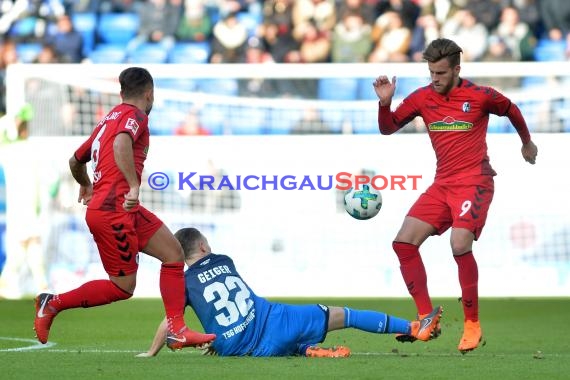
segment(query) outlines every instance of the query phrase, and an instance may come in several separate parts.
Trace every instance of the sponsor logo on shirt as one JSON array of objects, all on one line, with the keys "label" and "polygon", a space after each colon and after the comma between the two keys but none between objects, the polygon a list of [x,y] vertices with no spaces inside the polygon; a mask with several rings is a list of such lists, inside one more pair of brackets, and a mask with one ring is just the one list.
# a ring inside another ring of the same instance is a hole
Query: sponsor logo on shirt
[{"label": "sponsor logo on shirt", "polygon": [[124,128],[132,130],[134,135],[136,135],[137,131],[138,131],[139,125],[135,119],[131,118],[129,118]]},{"label": "sponsor logo on shirt", "polygon": [[465,121],[457,120],[453,118],[448,116],[441,121],[437,121],[429,124],[428,127],[429,131],[437,132],[444,131],[470,131],[473,127],[473,123]]}]

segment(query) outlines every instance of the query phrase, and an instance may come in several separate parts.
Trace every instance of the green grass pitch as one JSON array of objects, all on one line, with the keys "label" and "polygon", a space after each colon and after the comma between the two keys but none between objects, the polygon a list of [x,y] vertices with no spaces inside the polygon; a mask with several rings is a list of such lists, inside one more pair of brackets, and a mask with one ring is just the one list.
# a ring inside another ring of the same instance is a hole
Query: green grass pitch
[{"label": "green grass pitch", "polygon": [[[435,299],[436,303],[444,305],[443,335],[431,342],[397,343],[393,336],[371,334],[351,329],[336,331],[329,334],[323,345],[348,345],[354,355],[345,359],[319,359],[299,357],[271,358],[231,357],[227,358],[202,356],[198,350],[190,349],[174,352],[165,349],[155,358],[134,358],[135,354],[146,350],[162,317],[162,305],[159,299],[135,299],[97,308],[68,310],[58,315],[52,327],[49,347],[37,344],[32,330],[34,313],[33,300],[0,300],[0,379],[40,379],[272,379],[489,379],[570,379],[570,323],[570,298],[513,298],[509,299],[482,299],[480,313],[486,345],[466,355],[460,354],[456,349],[462,330],[462,308],[456,299]],[[408,318],[415,314],[412,301],[408,299],[279,299],[289,303],[315,303],[377,310]],[[197,321],[191,313],[187,313],[187,323],[197,329]]]}]

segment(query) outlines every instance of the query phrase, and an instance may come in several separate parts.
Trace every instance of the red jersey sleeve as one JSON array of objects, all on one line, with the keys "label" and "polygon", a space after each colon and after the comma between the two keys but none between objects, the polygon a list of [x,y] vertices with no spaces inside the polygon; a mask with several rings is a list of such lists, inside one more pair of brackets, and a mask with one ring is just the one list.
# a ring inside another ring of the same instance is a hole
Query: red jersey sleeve
[{"label": "red jersey sleeve", "polygon": [[417,99],[419,91],[416,91],[404,99],[398,106],[395,111],[391,111],[390,106],[381,106],[379,102],[378,121],[379,129],[382,134],[392,134],[413,120],[415,117],[420,115]]},{"label": "red jersey sleeve", "polygon": [[91,159],[91,149],[95,136],[99,133],[100,127],[97,127],[88,139],[84,142],[81,145],[75,152],[74,155],[77,161],[81,163],[88,163]]},{"label": "red jersey sleeve", "polygon": [[509,99],[499,92],[489,87],[486,91],[488,94],[487,103],[489,112],[501,116],[507,116],[524,144],[528,143],[531,139],[529,130],[525,120],[517,105],[513,103]]}]

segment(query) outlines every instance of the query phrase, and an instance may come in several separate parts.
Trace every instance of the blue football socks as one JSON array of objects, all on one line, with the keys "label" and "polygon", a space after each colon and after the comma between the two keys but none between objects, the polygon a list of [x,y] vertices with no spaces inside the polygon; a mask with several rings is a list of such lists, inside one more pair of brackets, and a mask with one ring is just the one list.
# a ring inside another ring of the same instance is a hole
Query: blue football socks
[{"label": "blue football socks", "polygon": [[376,333],[391,333],[410,334],[410,321],[392,316],[384,313],[374,311],[362,310],[357,310],[346,307],[344,309],[345,318],[344,325],[345,328],[350,327],[369,332]]}]

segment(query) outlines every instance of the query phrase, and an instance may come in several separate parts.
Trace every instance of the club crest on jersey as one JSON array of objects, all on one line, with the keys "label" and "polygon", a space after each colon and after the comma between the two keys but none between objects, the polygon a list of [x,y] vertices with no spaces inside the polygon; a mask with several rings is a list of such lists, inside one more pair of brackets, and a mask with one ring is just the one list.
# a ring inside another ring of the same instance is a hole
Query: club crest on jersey
[{"label": "club crest on jersey", "polygon": [[472,123],[465,121],[457,120],[450,116],[446,116],[442,121],[437,121],[429,124],[428,127],[429,131],[434,132],[457,131],[470,131],[474,125]]},{"label": "club crest on jersey", "polygon": [[125,128],[133,131],[133,134],[137,135],[136,134],[138,130],[139,126],[136,120],[131,118],[130,117],[127,121]]},{"label": "club crest on jersey", "polygon": [[469,112],[471,108],[470,103],[468,102],[464,102],[462,106],[463,113],[464,112]]}]

